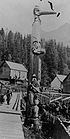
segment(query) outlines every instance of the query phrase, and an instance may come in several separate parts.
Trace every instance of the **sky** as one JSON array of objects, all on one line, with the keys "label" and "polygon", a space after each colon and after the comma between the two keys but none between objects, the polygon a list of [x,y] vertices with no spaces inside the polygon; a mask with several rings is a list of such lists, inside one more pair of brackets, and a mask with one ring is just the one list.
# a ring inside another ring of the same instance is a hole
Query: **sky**
[{"label": "sky", "polygon": [[[50,6],[48,2],[48,0],[41,0],[43,1],[37,0],[0,0],[0,28],[2,28],[2,27],[7,31],[13,30],[11,31],[15,32],[17,32],[15,31],[22,33],[24,36],[24,34],[28,34],[31,33],[32,29],[33,17],[33,9],[35,5],[39,5],[42,10],[44,10],[51,11]],[[56,29],[60,26],[66,23],[70,23],[70,0],[50,0],[53,4],[54,8],[56,12],[60,12],[61,14],[58,18],[54,15],[55,16],[42,16],[41,19],[41,29],[47,32],[48,31],[50,31]]]}]

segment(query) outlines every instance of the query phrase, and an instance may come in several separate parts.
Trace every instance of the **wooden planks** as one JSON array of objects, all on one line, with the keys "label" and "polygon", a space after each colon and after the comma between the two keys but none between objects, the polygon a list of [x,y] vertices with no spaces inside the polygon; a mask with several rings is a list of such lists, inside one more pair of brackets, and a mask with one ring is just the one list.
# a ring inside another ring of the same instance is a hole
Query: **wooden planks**
[{"label": "wooden planks", "polygon": [[10,114],[4,113],[0,113],[0,139],[24,139],[24,134],[23,134],[21,122],[20,117],[19,115]]}]

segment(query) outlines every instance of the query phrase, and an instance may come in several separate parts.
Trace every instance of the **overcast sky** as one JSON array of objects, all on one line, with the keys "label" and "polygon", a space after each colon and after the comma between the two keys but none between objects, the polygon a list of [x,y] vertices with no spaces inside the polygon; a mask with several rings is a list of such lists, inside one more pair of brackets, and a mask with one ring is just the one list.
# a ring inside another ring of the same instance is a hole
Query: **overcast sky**
[{"label": "overcast sky", "polygon": [[[42,2],[39,0],[0,0],[0,28],[2,28],[2,27],[7,30],[8,27],[8,30],[12,30],[14,32],[21,32],[23,34],[31,33],[33,18],[33,14],[32,11],[35,5],[38,5],[43,9],[48,11],[51,10],[49,5],[48,0],[42,0]],[[48,31],[53,30],[57,28],[63,24],[66,23],[70,23],[70,0],[49,0],[53,3],[55,11],[60,12],[61,12],[61,14],[58,19],[56,16],[45,16],[41,17],[42,24],[41,26],[42,30]]]}]

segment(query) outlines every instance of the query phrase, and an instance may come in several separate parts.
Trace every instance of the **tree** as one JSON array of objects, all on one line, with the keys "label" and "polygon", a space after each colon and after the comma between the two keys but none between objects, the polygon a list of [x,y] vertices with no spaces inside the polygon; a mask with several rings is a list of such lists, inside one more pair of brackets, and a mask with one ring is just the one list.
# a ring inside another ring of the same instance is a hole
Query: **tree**
[{"label": "tree", "polygon": [[26,47],[27,51],[26,49],[27,53],[26,56],[27,54],[27,62],[26,66],[28,70],[28,78],[30,83],[32,73],[30,72],[32,71],[31,66],[31,52],[30,54],[31,50],[31,35],[29,35],[31,34],[27,35],[26,43]]},{"label": "tree", "polygon": [[46,44],[45,49],[46,47],[46,52],[44,60],[47,65],[48,69],[48,73],[50,78],[53,79],[55,75],[58,68],[58,53],[56,48],[56,44],[55,41],[51,40],[47,43]]},{"label": "tree", "polygon": [[63,74],[64,70],[64,61],[63,48],[63,42],[62,44],[58,44],[58,54],[59,58],[58,63],[58,70],[60,74]]},{"label": "tree", "polygon": [[[13,60],[14,47],[14,33],[11,31],[10,30],[8,34],[6,34],[6,45],[8,46],[6,46],[8,50],[8,54],[10,54],[11,56],[11,60]],[[9,56],[10,55],[8,55],[8,56]],[[9,59],[9,58],[8,57],[8,59]]]}]

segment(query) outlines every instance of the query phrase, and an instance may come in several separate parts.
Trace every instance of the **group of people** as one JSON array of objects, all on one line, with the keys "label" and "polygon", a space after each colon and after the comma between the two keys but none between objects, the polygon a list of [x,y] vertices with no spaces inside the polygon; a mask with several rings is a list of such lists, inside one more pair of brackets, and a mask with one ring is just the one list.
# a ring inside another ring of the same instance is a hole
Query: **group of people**
[{"label": "group of people", "polygon": [[56,117],[58,115],[62,115],[63,117],[68,118],[70,119],[70,102],[66,103],[64,101],[60,102],[56,101],[55,102],[48,104],[50,105],[46,104],[45,106],[47,110],[48,108],[51,113],[55,113]]},{"label": "group of people", "polygon": [[51,111],[52,115],[54,112],[55,116],[58,116],[59,115],[65,118],[70,120],[70,102],[65,103],[64,101],[59,102],[57,101],[54,102],[49,104],[50,105],[46,104],[45,107],[47,111],[48,109],[50,113]]},{"label": "group of people", "polygon": [[0,96],[0,103],[3,104],[6,99],[7,105],[9,105],[10,99],[12,95],[12,89],[11,88],[7,88],[6,93],[6,94],[1,93]]}]

